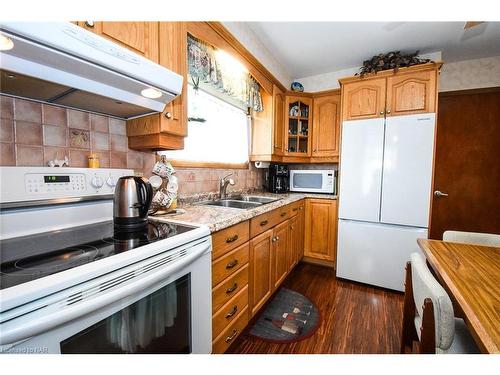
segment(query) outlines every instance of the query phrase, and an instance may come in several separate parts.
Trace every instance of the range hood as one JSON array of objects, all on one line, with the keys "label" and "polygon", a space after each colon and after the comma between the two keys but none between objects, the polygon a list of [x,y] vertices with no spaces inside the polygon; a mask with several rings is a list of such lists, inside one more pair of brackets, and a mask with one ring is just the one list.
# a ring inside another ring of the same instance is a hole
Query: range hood
[{"label": "range hood", "polygon": [[10,23],[0,23],[1,38],[8,46],[2,45],[0,55],[0,92],[9,96],[21,97],[126,119],[139,117],[163,111],[166,105],[181,93],[183,77],[127,49],[75,25],[67,22],[52,22]]}]

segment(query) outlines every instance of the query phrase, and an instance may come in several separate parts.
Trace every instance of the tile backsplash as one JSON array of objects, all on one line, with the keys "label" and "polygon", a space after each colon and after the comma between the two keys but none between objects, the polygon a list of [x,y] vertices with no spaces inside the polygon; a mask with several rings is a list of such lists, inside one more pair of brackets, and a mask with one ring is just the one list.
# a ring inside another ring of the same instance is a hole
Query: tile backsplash
[{"label": "tile backsplash", "polygon": [[[140,152],[129,149],[125,121],[109,117],[37,102],[0,95],[1,106],[0,111],[0,166],[47,166],[48,160],[63,159],[67,155],[71,167],[87,167],[87,159],[90,152],[95,153],[99,156],[101,168],[129,168],[148,177],[156,160],[155,152]],[[176,168],[179,181],[179,194],[185,197],[205,193],[214,193],[219,191],[219,179],[232,172],[236,185],[228,187],[228,192],[260,189],[264,181],[264,172],[250,164],[247,169]]]}]

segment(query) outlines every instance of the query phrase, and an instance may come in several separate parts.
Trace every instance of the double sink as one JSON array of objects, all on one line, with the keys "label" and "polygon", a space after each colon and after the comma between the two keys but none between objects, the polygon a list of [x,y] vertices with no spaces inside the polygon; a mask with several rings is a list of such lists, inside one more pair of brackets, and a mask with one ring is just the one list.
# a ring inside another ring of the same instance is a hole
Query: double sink
[{"label": "double sink", "polygon": [[233,196],[233,197],[211,201],[204,201],[197,204],[200,205],[214,206],[234,208],[241,209],[249,209],[261,206],[278,200],[282,198],[274,198],[255,196]]}]

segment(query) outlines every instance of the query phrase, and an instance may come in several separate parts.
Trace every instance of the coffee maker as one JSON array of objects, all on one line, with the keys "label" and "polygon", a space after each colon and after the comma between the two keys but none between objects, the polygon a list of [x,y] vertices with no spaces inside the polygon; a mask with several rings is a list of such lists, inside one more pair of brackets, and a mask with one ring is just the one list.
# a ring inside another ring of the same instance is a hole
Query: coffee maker
[{"label": "coffee maker", "polygon": [[289,191],[289,173],[288,166],[283,164],[272,164],[269,166],[268,179],[268,191],[272,193],[285,193]]}]

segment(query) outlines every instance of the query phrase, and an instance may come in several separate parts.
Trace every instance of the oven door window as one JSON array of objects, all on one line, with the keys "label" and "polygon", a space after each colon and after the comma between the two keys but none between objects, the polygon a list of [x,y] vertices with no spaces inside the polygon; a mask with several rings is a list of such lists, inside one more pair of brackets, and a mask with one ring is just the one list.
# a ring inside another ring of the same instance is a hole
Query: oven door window
[{"label": "oven door window", "polygon": [[188,274],[154,292],[95,324],[61,342],[61,353],[88,354],[113,353],[191,353],[191,336],[190,275]]},{"label": "oven door window", "polygon": [[323,186],[323,175],[320,173],[306,173],[302,174],[293,174],[293,188],[316,189],[321,189]]}]

